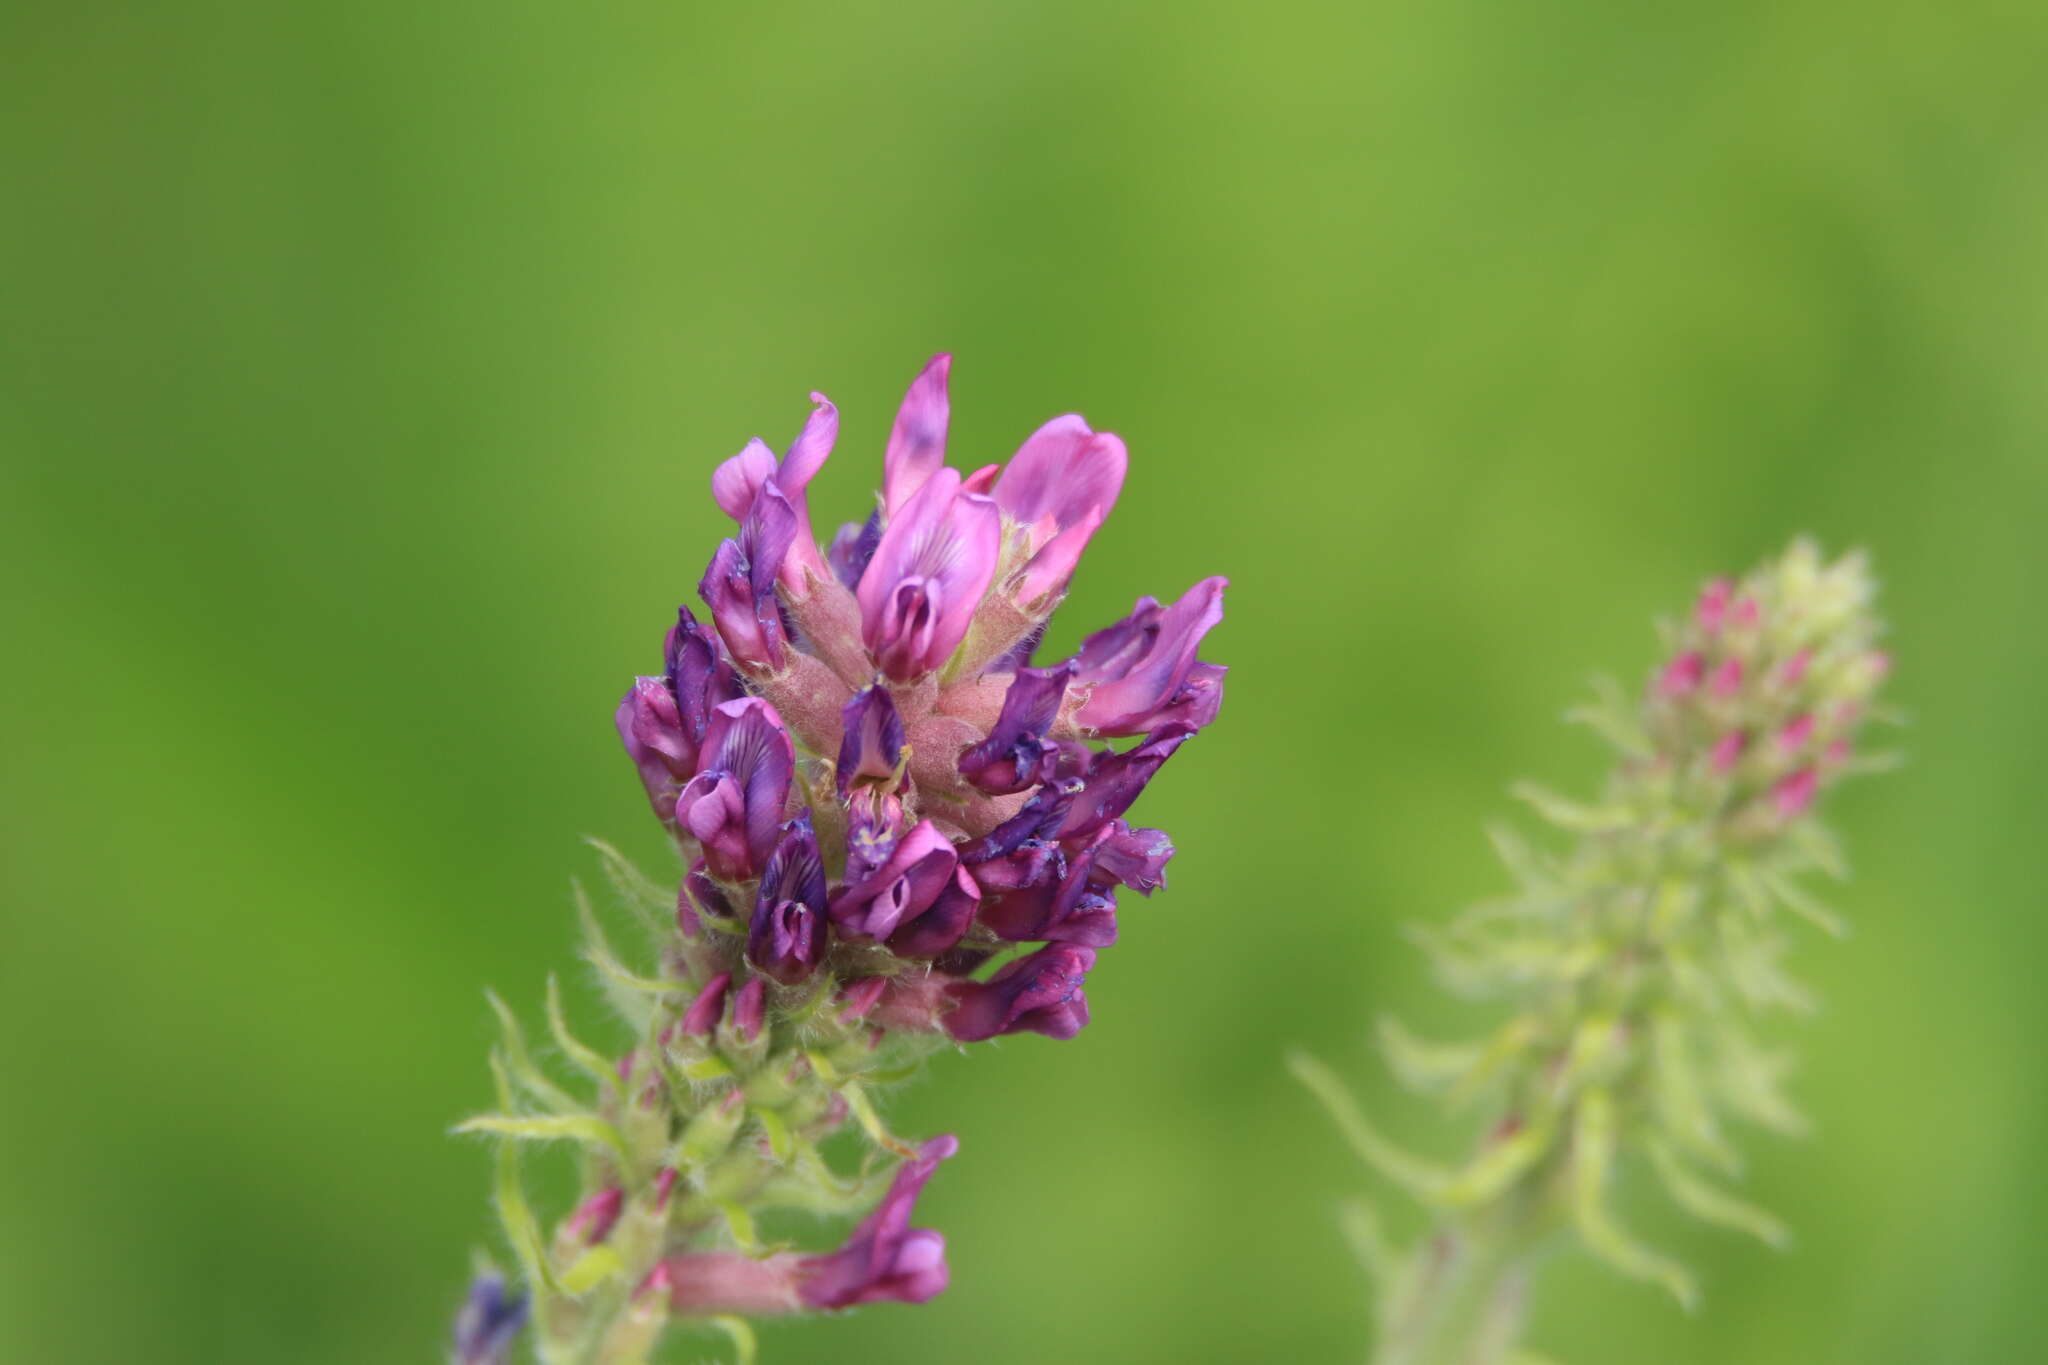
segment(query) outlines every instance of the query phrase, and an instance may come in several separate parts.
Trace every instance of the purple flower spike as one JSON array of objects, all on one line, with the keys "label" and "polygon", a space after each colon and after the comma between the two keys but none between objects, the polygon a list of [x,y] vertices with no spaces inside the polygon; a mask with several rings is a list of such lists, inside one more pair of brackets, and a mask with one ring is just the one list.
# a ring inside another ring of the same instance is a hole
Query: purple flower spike
[{"label": "purple flower spike", "polygon": [[749,926],[746,957],[755,968],[784,985],[794,985],[808,978],[822,961],[828,944],[826,879],[815,834],[807,814],[789,822],[762,873],[757,900]]},{"label": "purple flower spike", "polygon": [[941,466],[889,522],[857,589],[863,642],[877,666],[892,680],[909,681],[943,664],[964,637],[993,576],[1000,547],[1000,515],[989,498],[961,492],[958,472]]},{"label": "purple flower spike", "polygon": [[514,1343],[527,1319],[530,1305],[526,1294],[509,1292],[502,1276],[486,1271],[476,1278],[455,1323],[453,1365],[506,1365]]},{"label": "purple flower spike", "polygon": [[869,877],[842,890],[830,903],[831,919],[842,935],[855,942],[877,942],[890,939],[901,930],[918,928],[920,919],[936,909],[943,914],[958,907],[939,904],[943,894],[953,890],[958,857],[953,845],[931,820],[922,821],[898,842],[886,863]]},{"label": "purple flower spike", "polygon": [[794,771],[794,747],[780,717],[766,700],[748,697],[723,703],[715,709],[700,756],[699,771],[677,798],[676,813],[680,825],[703,846],[706,864],[714,877],[730,882],[743,881],[762,865],[776,844]]},{"label": "purple flower spike", "polygon": [[1075,658],[1077,682],[1093,689],[1074,717],[1081,728],[1103,735],[1136,735],[1175,721],[1198,727],[1212,719],[1220,707],[1222,671],[1218,666],[1198,664],[1194,656],[1201,640],[1222,618],[1222,594],[1228,580],[1214,576],[1197,583],[1170,608],[1162,608],[1153,598],[1141,598],[1130,617],[1086,638]]},{"label": "purple flower spike", "polygon": [[[679,615],[655,678],[639,680],[619,709],[619,731],[688,868],[656,971],[678,991],[658,998],[648,1032],[677,1057],[630,1053],[624,1063],[635,1156],[596,1168],[585,1197],[627,1172],[666,1169],[653,1210],[681,1217],[671,1249],[642,1246],[621,1293],[591,1298],[589,1314],[536,1314],[549,1358],[598,1340],[623,1358],[653,1357],[664,1321],[724,1313],[761,1316],[931,1298],[948,1280],[942,1237],[910,1226],[913,1201],[954,1140],[927,1144],[838,1251],[749,1254],[697,1245],[717,1230],[687,1190],[733,1188],[742,1210],[780,1143],[768,1129],[741,1137],[699,1116],[740,1123],[749,1104],[776,1104],[796,1141],[822,1144],[856,1116],[834,1072],[867,1056],[885,1070],[938,1047],[1018,1032],[1072,1038],[1090,1018],[1084,980],[1117,934],[1121,888],[1148,895],[1163,886],[1173,842],[1126,817],[1166,759],[1219,713],[1227,670],[1196,656],[1223,614],[1224,579],[1202,579],[1176,600],[1147,599],[1062,662],[1041,643],[1091,541],[1119,504],[1129,461],[1123,440],[1070,415],[1043,424],[1002,465],[964,459],[951,435],[950,356],[938,354],[912,380],[890,427],[875,496],[820,547],[808,495],[838,435],[838,412],[821,397],[786,453],[754,440],[715,469],[710,492],[737,524],[699,585],[709,616]],[[1843,727],[1815,700],[1816,729],[1798,757],[1751,764],[1767,779],[1810,761],[1823,784],[1833,779],[1826,744]],[[654,1062],[688,1063],[713,1044],[744,1076],[672,1087]],[[677,1131],[733,1140],[681,1179],[668,1149]],[[1708,707],[1658,713],[1675,724],[1732,725],[1731,707],[1702,696]],[[1774,641],[1730,635],[1731,648],[1775,670]],[[1769,795],[1728,787],[1754,823],[1771,819]],[[549,1252],[567,1264],[579,1252],[558,1239]],[[627,1248],[628,1218],[610,1234],[624,1256]]]},{"label": "purple flower spike", "polygon": [[1082,987],[1097,955],[1088,947],[1056,943],[1005,965],[984,983],[964,982],[948,987],[956,1006],[944,1021],[947,1031],[960,1042],[979,1041],[1011,1032],[1032,1031],[1057,1039],[1072,1038],[1088,1022],[1089,1014]]},{"label": "purple flower spike", "polygon": [[884,512],[892,517],[943,464],[949,419],[948,378],[952,356],[942,353],[932,359],[911,384],[897,414],[885,451],[882,501]]},{"label": "purple flower spike", "polygon": [[877,1302],[922,1303],[943,1291],[949,1282],[942,1234],[908,1226],[917,1198],[941,1162],[958,1152],[957,1138],[947,1135],[930,1140],[896,1172],[890,1189],[873,1212],[857,1226],[840,1251],[802,1259],[797,1266],[798,1294],[807,1307],[830,1310]]},{"label": "purple flower spike", "polygon": [[887,782],[895,778],[903,759],[904,727],[887,688],[876,684],[855,695],[842,710],[843,734],[836,767],[838,794],[845,801],[857,781]]},{"label": "purple flower spike", "polygon": [[1016,794],[1049,778],[1059,753],[1057,745],[1045,739],[1055,720],[1074,670],[1072,663],[1051,670],[1019,668],[1005,694],[1000,714],[987,739],[963,753],[958,763],[960,773],[986,794]]}]

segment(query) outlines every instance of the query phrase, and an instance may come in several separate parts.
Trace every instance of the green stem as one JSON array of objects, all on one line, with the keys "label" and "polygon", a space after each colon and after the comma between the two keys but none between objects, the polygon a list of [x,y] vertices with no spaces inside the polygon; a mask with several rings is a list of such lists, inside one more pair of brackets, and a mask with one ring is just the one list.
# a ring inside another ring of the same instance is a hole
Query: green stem
[{"label": "green stem", "polygon": [[1535,1261],[1527,1239],[1512,1232],[1445,1231],[1439,1232],[1421,1254],[1410,1282],[1392,1304],[1372,1365],[1505,1365],[1520,1338],[1526,1289]]}]

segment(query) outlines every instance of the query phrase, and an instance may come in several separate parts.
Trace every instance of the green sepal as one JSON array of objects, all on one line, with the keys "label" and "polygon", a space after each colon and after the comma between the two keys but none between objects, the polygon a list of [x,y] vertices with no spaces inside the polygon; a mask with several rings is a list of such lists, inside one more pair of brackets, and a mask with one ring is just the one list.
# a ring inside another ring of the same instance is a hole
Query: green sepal
[{"label": "green sepal", "polygon": [[521,1140],[538,1141],[573,1141],[602,1146],[612,1151],[623,1166],[630,1161],[630,1154],[623,1138],[617,1129],[600,1118],[586,1114],[528,1116],[487,1114],[468,1118],[454,1128],[455,1133],[484,1133]]},{"label": "green sepal", "polygon": [[1616,1221],[1606,1203],[1607,1187],[1616,1153],[1618,1119],[1612,1097],[1604,1090],[1590,1090],[1581,1098],[1573,1137],[1573,1219],[1587,1248],[1625,1274],[1661,1284],[1689,1311],[1696,1307],[1699,1293],[1693,1277],[1678,1263],[1633,1239]]},{"label": "green sepal", "polygon": [[623,1271],[625,1267],[619,1253],[611,1246],[603,1244],[586,1249],[559,1277],[560,1288],[569,1295],[580,1297]]}]

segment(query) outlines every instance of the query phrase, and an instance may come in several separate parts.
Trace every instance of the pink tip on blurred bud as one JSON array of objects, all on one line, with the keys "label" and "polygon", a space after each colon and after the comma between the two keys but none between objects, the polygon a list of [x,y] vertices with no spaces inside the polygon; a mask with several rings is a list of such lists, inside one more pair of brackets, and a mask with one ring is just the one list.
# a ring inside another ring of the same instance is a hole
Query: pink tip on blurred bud
[{"label": "pink tip on blurred bud", "polygon": [[1702,592],[1696,606],[1696,619],[1701,629],[1711,634],[1720,630],[1725,621],[1733,591],[1733,584],[1727,578],[1719,578],[1708,583]]},{"label": "pink tip on blurred bud", "polygon": [[848,1020],[862,1019],[879,1001],[890,983],[886,977],[872,977],[851,984],[840,994],[841,1018]]},{"label": "pink tip on blurred bud", "polygon": [[1731,610],[1730,619],[1733,625],[1742,629],[1752,629],[1759,625],[1761,618],[1760,606],[1753,596],[1745,595],[1735,601]]},{"label": "pink tip on blurred bud", "polygon": [[1874,650],[1866,657],[1866,665],[1873,680],[1883,679],[1891,671],[1892,661],[1888,652],[1881,650]]},{"label": "pink tip on blurred bud", "polygon": [[1813,767],[1805,767],[1783,779],[1773,788],[1773,797],[1778,814],[1786,820],[1802,815],[1811,805],[1818,790],[1818,773]]},{"label": "pink tip on blurred bud", "polygon": [[1731,656],[1718,666],[1713,675],[1711,689],[1715,696],[1725,698],[1733,696],[1740,691],[1744,676],[1744,667],[1740,658]]},{"label": "pink tip on blurred bud", "polygon": [[1837,767],[1845,765],[1851,757],[1852,749],[1848,740],[1839,738],[1830,742],[1824,752],[1824,761],[1828,766]]},{"label": "pink tip on blurred bud", "polygon": [[681,1029],[685,1034],[701,1037],[709,1036],[724,1013],[725,1000],[731,981],[731,973],[719,973],[708,982],[687,1010],[681,1022]]},{"label": "pink tip on blurred bud", "polygon": [[1733,731],[1719,738],[1711,750],[1710,761],[1713,772],[1720,776],[1730,772],[1740,758],[1746,745],[1746,735],[1740,731]]},{"label": "pink tip on blurred bud", "polygon": [[1781,730],[1778,737],[1781,749],[1788,753],[1795,752],[1806,744],[1812,734],[1815,727],[1814,717],[1810,714],[1804,714],[1787,723]]},{"label": "pink tip on blurred bud", "polygon": [[658,1210],[665,1210],[678,1178],[678,1171],[673,1167],[663,1167],[657,1174],[654,1181],[655,1202]]},{"label": "pink tip on blurred bud", "polygon": [[595,1245],[606,1240],[618,1219],[623,1207],[623,1191],[615,1186],[602,1190],[585,1201],[571,1216],[566,1225],[566,1231],[571,1238],[585,1245]]},{"label": "pink tip on blurred bud", "polygon": [[1811,654],[1809,650],[1801,649],[1787,660],[1780,673],[1780,684],[1786,687],[1796,687],[1803,679],[1811,663]]},{"label": "pink tip on blurred bud", "polygon": [[1680,696],[1690,693],[1700,684],[1704,670],[1704,658],[1696,651],[1687,651],[1674,658],[1664,669],[1659,681],[1659,691],[1668,696]]},{"label": "pink tip on blurred bud", "polygon": [[750,1044],[759,1037],[763,1029],[765,1010],[765,979],[757,976],[749,979],[734,998],[733,1022],[742,1040]]}]

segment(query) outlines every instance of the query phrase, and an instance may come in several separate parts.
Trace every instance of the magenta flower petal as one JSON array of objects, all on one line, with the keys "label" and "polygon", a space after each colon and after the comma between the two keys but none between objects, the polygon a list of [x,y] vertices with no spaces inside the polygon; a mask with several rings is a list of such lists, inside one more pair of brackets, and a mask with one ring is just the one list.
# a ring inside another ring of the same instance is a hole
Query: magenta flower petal
[{"label": "magenta flower petal", "polygon": [[745,520],[761,487],[775,477],[778,463],[770,449],[758,438],[754,438],[737,454],[719,465],[712,477],[712,495],[720,508],[737,523]]},{"label": "magenta flower petal", "polygon": [[1000,517],[989,499],[960,493],[958,472],[943,467],[936,471],[888,524],[856,591],[861,613],[863,642],[878,667],[893,680],[907,681],[942,665],[963,639],[994,574],[1000,543]]},{"label": "magenta flower petal", "polygon": [[1077,682],[1092,689],[1074,718],[1083,729],[1106,735],[1141,734],[1182,716],[1168,714],[1178,708],[1199,724],[1211,719],[1220,705],[1222,672],[1210,666],[1192,690],[1189,685],[1197,666],[1196,651],[1203,637],[1223,618],[1222,594],[1228,580],[1214,576],[1197,583],[1171,607],[1162,609],[1154,599],[1141,598],[1130,617],[1085,639],[1075,658]]},{"label": "magenta flower petal", "polygon": [[1028,437],[997,478],[992,494],[1005,515],[1020,525],[1034,529],[1033,547],[1098,512],[1104,517],[1113,509],[1125,478],[1129,458],[1122,440],[1111,433],[1095,433],[1078,414],[1052,419]]},{"label": "magenta flower petal", "polygon": [[883,513],[892,517],[943,464],[949,418],[948,379],[952,356],[942,353],[933,358],[910,385],[893,425],[885,451],[882,501]]}]

